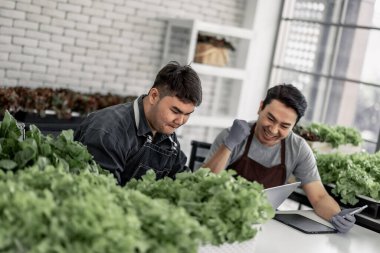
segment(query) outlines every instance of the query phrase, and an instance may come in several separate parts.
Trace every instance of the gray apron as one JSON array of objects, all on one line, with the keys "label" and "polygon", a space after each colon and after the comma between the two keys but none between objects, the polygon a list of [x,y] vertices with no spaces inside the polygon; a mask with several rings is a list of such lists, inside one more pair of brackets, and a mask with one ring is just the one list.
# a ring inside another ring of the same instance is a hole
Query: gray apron
[{"label": "gray apron", "polygon": [[[144,144],[130,160],[126,162],[126,165],[121,177],[121,185],[126,185],[124,184],[133,178],[140,179],[151,168],[156,174],[156,179],[160,179],[168,175],[172,168],[178,153],[178,146],[176,142],[169,136],[171,143],[171,147],[167,149],[163,149],[162,147],[157,145],[153,143],[153,140],[151,135],[148,134],[145,136],[146,140]],[[133,103],[136,129],[138,129],[140,117],[138,106],[137,99]]]}]

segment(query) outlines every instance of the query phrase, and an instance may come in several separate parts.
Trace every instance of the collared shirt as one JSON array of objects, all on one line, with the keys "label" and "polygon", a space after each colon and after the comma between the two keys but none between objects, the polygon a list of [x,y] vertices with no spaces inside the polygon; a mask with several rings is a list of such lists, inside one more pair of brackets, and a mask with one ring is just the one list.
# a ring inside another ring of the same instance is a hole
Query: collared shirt
[{"label": "collared shirt", "polygon": [[[140,117],[136,118],[138,122],[138,127],[136,124],[133,102],[112,106],[90,114],[81,124],[75,133],[74,139],[81,142],[86,145],[90,153],[94,156],[94,160],[104,169],[108,170],[115,175],[120,185],[124,180],[120,175],[127,170],[134,170],[137,168],[127,168],[126,165],[142,147],[148,138],[153,136],[152,132],[145,117],[143,106],[143,99],[146,95],[138,97],[138,113]],[[169,135],[156,133],[152,142],[164,150],[171,150],[174,142],[177,149],[175,161],[170,169],[168,176],[174,178],[176,173],[180,172],[188,169],[185,165],[187,159],[184,153],[180,150],[180,146],[175,133]]]}]

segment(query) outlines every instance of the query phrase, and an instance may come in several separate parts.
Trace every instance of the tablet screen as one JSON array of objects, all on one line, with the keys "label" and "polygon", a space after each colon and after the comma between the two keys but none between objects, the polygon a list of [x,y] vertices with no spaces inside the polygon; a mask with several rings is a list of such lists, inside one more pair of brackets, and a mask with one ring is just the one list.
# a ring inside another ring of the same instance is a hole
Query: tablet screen
[{"label": "tablet screen", "polygon": [[333,233],[337,233],[337,230],[334,229],[318,222],[301,215],[297,214],[292,214],[286,213],[288,214],[276,214],[274,218],[274,219],[301,231],[305,233],[312,234]]}]

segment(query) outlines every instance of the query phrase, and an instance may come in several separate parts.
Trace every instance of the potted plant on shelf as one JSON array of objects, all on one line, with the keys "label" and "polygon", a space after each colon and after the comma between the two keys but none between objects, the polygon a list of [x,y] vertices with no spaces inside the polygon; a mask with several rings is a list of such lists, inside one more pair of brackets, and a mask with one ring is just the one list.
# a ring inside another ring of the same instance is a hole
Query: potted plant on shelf
[{"label": "potted plant on shelf", "polygon": [[229,51],[235,51],[233,45],[224,38],[217,38],[216,36],[212,36],[199,34],[197,42],[195,55],[194,62],[222,67],[228,63],[229,59]]},{"label": "potted plant on shelf", "polygon": [[360,133],[357,129],[351,127],[337,126],[330,126],[326,124],[314,123],[306,126],[296,126],[293,131],[305,139],[313,150],[319,153],[329,153],[338,152],[346,154],[350,154],[355,153],[363,151],[361,147],[362,139]]}]

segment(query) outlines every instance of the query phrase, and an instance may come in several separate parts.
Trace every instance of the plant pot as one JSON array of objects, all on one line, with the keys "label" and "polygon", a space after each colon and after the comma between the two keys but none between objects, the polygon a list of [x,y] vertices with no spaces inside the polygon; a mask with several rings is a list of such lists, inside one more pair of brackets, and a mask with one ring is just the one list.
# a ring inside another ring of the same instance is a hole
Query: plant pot
[{"label": "plant pot", "polygon": [[330,143],[324,142],[311,141],[307,141],[307,142],[312,149],[321,154],[325,154],[338,152],[344,154],[351,154],[361,152],[362,150],[361,146],[355,146],[351,144],[338,145],[340,146],[334,148]]},{"label": "plant pot", "polygon": [[74,114],[68,119],[58,118],[56,114],[52,111],[46,111],[45,117],[41,117],[38,113],[20,112],[16,113],[14,116],[17,121],[25,124],[25,130],[28,131],[30,125],[36,125],[40,130],[44,134],[51,134],[55,136],[59,135],[63,130],[67,130],[71,129],[74,131],[80,125],[84,118],[85,117],[79,117]]},{"label": "plant pot", "polygon": [[340,200],[339,196],[335,196],[331,191],[335,188],[335,184],[326,184],[324,185],[328,193],[338,202],[340,206],[343,206],[347,208],[361,207],[362,206],[367,205],[369,206],[360,213],[371,218],[378,219],[380,219],[380,201],[378,201],[372,198],[362,195],[357,195],[359,202],[354,205],[347,204],[343,204]]},{"label": "plant pot", "polygon": [[207,43],[198,43],[196,47],[196,51],[195,55],[194,62],[222,67],[226,65],[228,62],[229,58],[229,54],[228,49],[220,47],[217,47],[211,44]]}]

